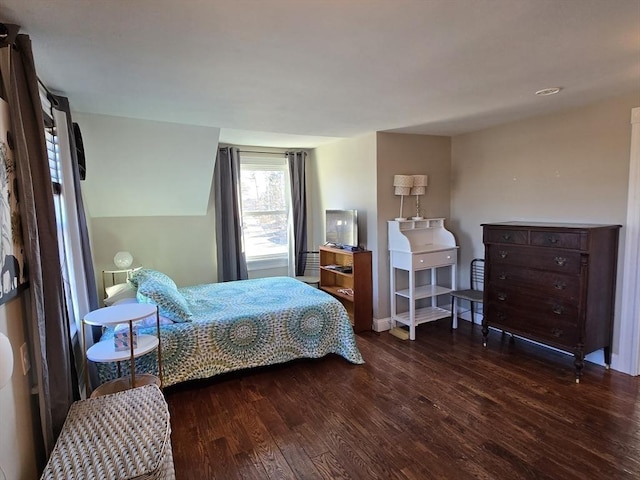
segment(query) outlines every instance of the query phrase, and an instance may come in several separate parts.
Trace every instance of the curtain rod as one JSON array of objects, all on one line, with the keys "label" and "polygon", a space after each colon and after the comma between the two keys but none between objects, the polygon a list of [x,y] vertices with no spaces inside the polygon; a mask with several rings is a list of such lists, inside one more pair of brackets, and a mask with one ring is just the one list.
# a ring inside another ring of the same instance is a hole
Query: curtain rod
[{"label": "curtain rod", "polygon": [[285,155],[285,156],[290,153],[304,153],[306,154],[308,152],[302,151],[295,152],[290,150],[283,152],[274,152],[254,151],[249,151],[239,150],[239,153],[249,153],[262,154],[281,155]]},{"label": "curtain rod", "polygon": [[52,93],[40,78],[36,76],[37,81],[43,88],[47,94],[49,101],[50,101],[57,107],[59,104],[55,94]]},{"label": "curtain rod", "polygon": [[239,150],[239,153],[249,153],[264,154],[281,155],[285,155],[288,153],[286,152],[274,152],[254,151],[247,151]]}]

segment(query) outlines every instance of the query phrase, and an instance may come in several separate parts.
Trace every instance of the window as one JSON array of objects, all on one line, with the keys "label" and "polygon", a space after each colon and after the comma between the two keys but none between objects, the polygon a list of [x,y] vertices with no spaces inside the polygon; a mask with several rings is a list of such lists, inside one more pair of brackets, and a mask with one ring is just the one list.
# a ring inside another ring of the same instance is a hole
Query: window
[{"label": "window", "polygon": [[244,247],[247,260],[250,270],[288,266],[290,229],[289,225],[290,211],[290,186],[288,169],[285,158],[266,158],[241,155],[241,197]]},{"label": "window", "polygon": [[68,224],[66,212],[65,199],[63,193],[63,177],[61,164],[59,138],[53,109],[46,90],[40,85],[40,95],[43,112],[44,125],[46,145],[53,190],[60,263],[61,267],[65,300],[67,313],[70,320],[69,325],[72,339],[78,329],[79,318],[76,312],[78,311],[75,292],[72,283],[73,262],[67,248],[69,244],[68,233]]}]

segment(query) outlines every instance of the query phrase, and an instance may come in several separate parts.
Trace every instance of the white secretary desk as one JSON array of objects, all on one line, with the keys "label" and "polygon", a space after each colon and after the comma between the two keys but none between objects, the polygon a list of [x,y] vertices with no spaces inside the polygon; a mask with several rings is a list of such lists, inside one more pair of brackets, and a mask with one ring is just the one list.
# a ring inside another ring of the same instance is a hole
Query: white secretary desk
[{"label": "white secretary desk", "polygon": [[[391,328],[399,323],[409,327],[409,338],[415,341],[415,329],[417,325],[451,316],[451,312],[438,306],[438,297],[447,294],[456,289],[457,246],[453,234],[444,228],[444,217],[418,220],[388,221],[388,239],[390,254]],[[408,299],[408,310],[398,312],[398,298]],[[446,274],[445,270],[449,270],[451,276],[447,282],[441,281]],[[457,319],[453,318],[453,328],[457,328]],[[420,300],[424,300],[421,305],[417,306]],[[438,269],[444,269],[439,275]]]}]

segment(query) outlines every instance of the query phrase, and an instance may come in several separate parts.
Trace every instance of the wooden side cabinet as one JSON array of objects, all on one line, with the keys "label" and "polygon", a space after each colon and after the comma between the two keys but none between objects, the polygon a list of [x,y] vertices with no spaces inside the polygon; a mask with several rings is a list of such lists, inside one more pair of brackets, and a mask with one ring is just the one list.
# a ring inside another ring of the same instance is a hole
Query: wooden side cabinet
[{"label": "wooden side cabinet", "polygon": [[575,380],[579,383],[582,372],[584,355],[603,348],[607,369],[611,361],[611,354],[619,225],[569,224],[507,222],[495,224],[483,224],[483,239],[485,246],[485,267],[483,331],[483,342],[486,346],[489,326],[494,327],[574,354]]},{"label": "wooden side cabinet", "polygon": [[320,247],[320,289],[330,294],[339,300],[346,309],[354,329],[356,333],[372,329],[373,313],[372,282],[372,256],[371,251],[352,251],[326,246]]}]

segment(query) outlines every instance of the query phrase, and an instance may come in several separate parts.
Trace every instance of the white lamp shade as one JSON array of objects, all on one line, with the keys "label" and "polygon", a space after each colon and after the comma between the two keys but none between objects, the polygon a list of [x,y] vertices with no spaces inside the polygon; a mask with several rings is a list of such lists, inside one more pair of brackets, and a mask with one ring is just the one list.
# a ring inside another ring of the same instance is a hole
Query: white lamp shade
[{"label": "white lamp shade", "polygon": [[116,253],[114,257],[114,263],[118,268],[125,269],[129,268],[133,264],[133,259],[132,255],[128,252],[124,251],[121,251]]},{"label": "white lamp shade", "polygon": [[424,186],[415,186],[410,189],[410,195],[424,195],[426,192],[426,187]]},{"label": "white lamp shade", "polygon": [[13,372],[13,351],[9,340],[6,335],[0,332],[0,389],[4,387],[9,381]]},{"label": "white lamp shade", "polygon": [[413,187],[426,187],[428,184],[428,176],[426,175],[413,175]]},{"label": "white lamp shade", "polygon": [[[404,187],[409,188],[413,186],[413,176],[411,175],[394,175],[394,181],[393,186],[396,187]],[[400,195],[400,194],[396,192],[396,195]]]},{"label": "white lamp shade", "polygon": [[395,195],[409,195],[411,190],[411,188],[409,187],[404,187],[396,186],[395,189]]}]

